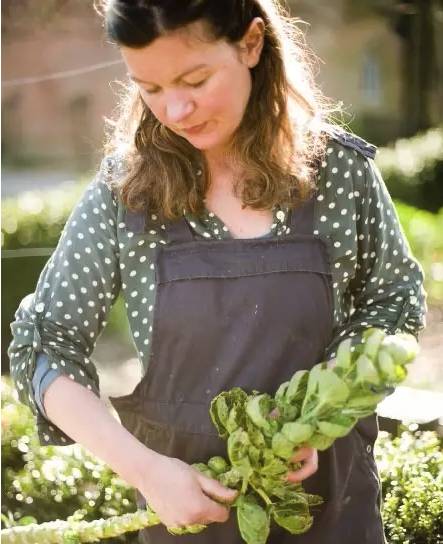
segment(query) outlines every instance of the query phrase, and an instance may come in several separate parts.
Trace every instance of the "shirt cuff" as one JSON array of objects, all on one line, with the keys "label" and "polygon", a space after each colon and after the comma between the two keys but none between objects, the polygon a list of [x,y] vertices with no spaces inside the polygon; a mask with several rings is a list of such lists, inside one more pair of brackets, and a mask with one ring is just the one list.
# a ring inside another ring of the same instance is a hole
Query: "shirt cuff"
[{"label": "shirt cuff", "polygon": [[36,368],[32,380],[32,384],[34,392],[34,399],[42,415],[49,421],[49,419],[44,408],[43,402],[44,394],[49,386],[61,373],[58,371],[49,367],[49,363],[47,355],[43,352],[37,353],[36,364]]}]

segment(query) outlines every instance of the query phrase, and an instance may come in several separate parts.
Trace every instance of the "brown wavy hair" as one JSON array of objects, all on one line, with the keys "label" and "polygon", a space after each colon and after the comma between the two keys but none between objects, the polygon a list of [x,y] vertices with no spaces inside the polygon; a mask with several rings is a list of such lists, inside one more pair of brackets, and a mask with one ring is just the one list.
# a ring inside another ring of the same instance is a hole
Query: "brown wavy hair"
[{"label": "brown wavy hair", "polygon": [[[224,39],[233,45],[242,38],[254,18],[261,17],[265,23],[264,43],[259,63],[251,70],[252,90],[244,116],[232,139],[230,155],[243,174],[233,189],[244,205],[254,209],[271,209],[277,204],[295,208],[312,195],[319,162],[324,153],[327,137],[321,129],[322,124],[341,109],[324,96],[314,81],[314,69],[317,59],[307,46],[296,20],[291,19],[276,0],[106,0],[101,2],[100,12],[104,16],[106,35],[113,44],[129,47],[140,48],[148,45],[159,36],[183,28],[196,21],[203,21],[209,25],[212,39]],[[209,168],[203,153],[159,122],[142,100],[137,85],[130,83],[124,86],[114,119],[109,119],[106,152],[123,156],[126,168],[124,176],[113,183],[125,206],[132,211],[148,210],[169,221],[180,217],[184,211],[199,215],[203,211],[205,194],[211,182]]]}]

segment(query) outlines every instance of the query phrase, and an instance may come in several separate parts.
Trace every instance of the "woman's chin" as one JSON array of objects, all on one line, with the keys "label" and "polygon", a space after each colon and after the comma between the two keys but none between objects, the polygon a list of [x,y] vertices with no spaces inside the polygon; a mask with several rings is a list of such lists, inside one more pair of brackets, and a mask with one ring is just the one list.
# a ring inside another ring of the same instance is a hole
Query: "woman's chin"
[{"label": "woman's chin", "polygon": [[224,149],[228,140],[224,138],[216,138],[208,136],[202,136],[187,137],[188,142],[192,145],[197,149],[201,151],[216,151],[219,149]]}]

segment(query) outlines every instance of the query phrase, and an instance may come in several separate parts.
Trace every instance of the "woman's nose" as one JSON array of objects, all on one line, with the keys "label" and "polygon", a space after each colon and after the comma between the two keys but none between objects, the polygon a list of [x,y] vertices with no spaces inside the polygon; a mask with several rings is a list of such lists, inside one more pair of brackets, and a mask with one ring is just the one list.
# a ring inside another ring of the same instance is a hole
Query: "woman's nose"
[{"label": "woman's nose", "polygon": [[169,123],[179,123],[193,113],[195,106],[194,102],[188,98],[175,96],[167,100],[166,107],[166,115]]}]

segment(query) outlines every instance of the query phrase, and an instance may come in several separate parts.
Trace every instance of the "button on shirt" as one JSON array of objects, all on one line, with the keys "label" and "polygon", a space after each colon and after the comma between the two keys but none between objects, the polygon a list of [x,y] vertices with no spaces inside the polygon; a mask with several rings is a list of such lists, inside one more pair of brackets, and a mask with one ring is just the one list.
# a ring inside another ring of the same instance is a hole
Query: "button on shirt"
[{"label": "button on shirt", "polygon": [[[155,248],[160,244],[166,244],[165,227],[156,215],[146,214],[141,221],[128,221],[129,215],[118,196],[110,187],[110,181],[119,179],[125,173],[125,160],[115,154],[104,158],[96,176],[86,189],[67,221],[55,250],[43,269],[34,292],[22,300],[11,325],[13,338],[8,350],[12,377],[18,392],[20,401],[28,405],[36,416],[40,444],[72,445],[73,440],[45,417],[40,396],[57,375],[64,374],[99,395],[99,378],[91,357],[98,337],[106,324],[107,315],[120,292],[123,296],[133,338],[144,372],[148,371],[155,291]],[[325,359],[334,358],[338,342],[350,336],[357,343],[364,329],[373,326],[382,328],[391,334],[402,331],[417,335],[425,327],[426,295],[423,289],[423,270],[411,253],[389,194],[374,161],[375,148],[360,138],[338,131],[331,138],[318,174],[313,234],[327,240],[330,253],[330,266],[333,277],[334,327],[333,338],[325,353]],[[221,239],[231,238],[229,230],[217,216],[206,210],[200,218],[190,214],[185,216],[193,231],[202,238]],[[290,232],[287,225],[288,209],[275,206],[271,235],[283,237]],[[46,367],[35,375],[37,355],[42,352],[47,356],[41,359]]]}]

